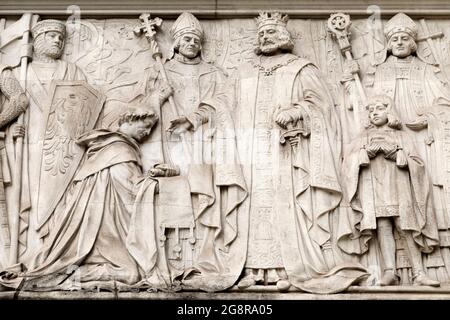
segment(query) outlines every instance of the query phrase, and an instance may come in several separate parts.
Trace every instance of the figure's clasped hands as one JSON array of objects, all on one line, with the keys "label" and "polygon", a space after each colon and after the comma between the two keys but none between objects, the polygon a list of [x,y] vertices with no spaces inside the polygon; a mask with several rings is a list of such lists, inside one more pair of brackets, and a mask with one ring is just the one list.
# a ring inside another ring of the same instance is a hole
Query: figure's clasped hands
[{"label": "figure's clasped hands", "polygon": [[386,159],[394,160],[395,162],[396,158],[396,154],[398,149],[398,146],[394,144],[386,144],[382,147],[382,151]]},{"label": "figure's clasped hands", "polygon": [[367,152],[368,157],[371,159],[375,157],[381,149],[380,145],[375,143],[371,143],[371,144],[365,146],[364,148]]},{"label": "figure's clasped hands", "polygon": [[396,153],[398,149],[398,147],[396,143],[393,139],[388,136],[381,140],[380,143],[380,151],[385,155],[383,156],[387,159],[394,160],[396,159]]},{"label": "figure's clasped hands", "polygon": [[395,160],[396,158],[396,153],[398,149],[397,143],[388,137],[374,137],[370,142],[370,144],[364,147],[366,150],[369,158],[375,158],[378,153],[382,153],[386,159]]}]

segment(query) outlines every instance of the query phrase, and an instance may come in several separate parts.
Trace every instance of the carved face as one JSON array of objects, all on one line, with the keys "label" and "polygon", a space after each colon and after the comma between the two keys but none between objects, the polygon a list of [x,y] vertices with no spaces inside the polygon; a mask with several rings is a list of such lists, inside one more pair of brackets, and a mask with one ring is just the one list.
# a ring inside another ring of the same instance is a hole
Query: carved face
[{"label": "carved face", "polygon": [[387,105],[386,107],[386,105],[378,101],[373,104],[369,105],[369,116],[370,122],[374,124],[376,126],[381,126],[385,125],[388,121]]},{"label": "carved face", "polygon": [[275,26],[271,25],[269,25],[262,27],[258,32],[258,37],[260,48],[263,54],[272,54],[278,51],[279,51],[280,43],[280,33],[279,29]]},{"label": "carved face", "polygon": [[201,38],[196,35],[191,33],[187,33],[182,36],[179,42],[179,47],[178,51],[179,53],[187,58],[192,59],[198,56],[199,53],[201,49]]},{"label": "carved face", "polygon": [[400,58],[404,58],[409,56],[410,55],[414,52],[416,47],[415,40],[408,33],[404,32],[398,32],[391,36],[389,40],[389,47],[391,50],[393,55]]},{"label": "carved face", "polygon": [[60,58],[63,52],[64,46],[64,39],[63,35],[59,32],[54,31],[50,31],[38,36],[35,42],[34,49],[37,54],[44,55],[54,59]]},{"label": "carved face", "polygon": [[154,122],[151,118],[147,117],[147,118],[126,122],[121,125],[119,131],[133,138],[139,142],[143,141],[150,133],[153,126]]}]

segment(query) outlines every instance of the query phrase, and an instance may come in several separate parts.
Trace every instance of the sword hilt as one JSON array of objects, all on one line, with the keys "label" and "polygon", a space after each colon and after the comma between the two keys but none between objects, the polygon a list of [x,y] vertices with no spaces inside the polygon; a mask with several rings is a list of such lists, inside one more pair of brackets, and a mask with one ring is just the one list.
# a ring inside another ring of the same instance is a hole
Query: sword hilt
[{"label": "sword hilt", "polygon": [[288,129],[280,135],[280,143],[284,145],[286,142],[300,135],[304,137],[308,137],[310,134],[310,129],[309,127],[304,125],[303,121],[299,120],[301,121],[297,121],[297,123],[295,127],[292,123],[288,124]]}]

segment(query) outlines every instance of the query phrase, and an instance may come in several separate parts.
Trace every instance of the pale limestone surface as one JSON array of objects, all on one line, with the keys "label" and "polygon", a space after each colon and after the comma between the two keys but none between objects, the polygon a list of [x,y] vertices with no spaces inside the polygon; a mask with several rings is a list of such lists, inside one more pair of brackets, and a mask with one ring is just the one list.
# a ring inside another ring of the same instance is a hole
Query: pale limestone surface
[{"label": "pale limestone surface", "polygon": [[187,12],[166,21],[145,13],[135,18],[110,19],[40,20],[38,15],[24,14],[18,21],[7,17],[0,32],[1,60],[0,88],[3,95],[2,128],[1,241],[0,253],[2,297],[54,299],[148,299],[229,299],[313,299],[318,295],[334,299],[447,299],[450,280],[450,153],[449,23],[445,18],[414,20],[401,12],[390,19],[366,19],[333,12],[329,20],[293,18],[281,12],[262,12],[254,18],[199,19]]}]

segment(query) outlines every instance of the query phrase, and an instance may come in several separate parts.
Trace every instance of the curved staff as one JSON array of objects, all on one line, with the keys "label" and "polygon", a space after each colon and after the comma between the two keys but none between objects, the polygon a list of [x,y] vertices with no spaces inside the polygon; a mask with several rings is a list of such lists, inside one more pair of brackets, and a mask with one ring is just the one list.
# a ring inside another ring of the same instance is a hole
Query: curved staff
[{"label": "curved staff", "polygon": [[[331,34],[337,41],[339,46],[342,53],[349,62],[354,61],[353,56],[351,51],[352,49],[349,39],[350,35],[349,28],[351,24],[350,16],[343,13],[335,13],[337,14],[332,14],[328,20],[328,30]],[[357,72],[351,72],[359,95],[362,103],[366,105],[367,101],[367,97],[363,88],[361,80]],[[362,124],[361,119],[360,110],[355,110],[354,114],[356,123],[358,124],[358,129],[361,129]]]},{"label": "curved staff", "polygon": [[[163,80],[167,83],[169,83],[167,74],[162,61],[162,54],[159,47],[155,37],[156,35],[156,27],[161,27],[163,20],[158,17],[150,19],[150,13],[142,13],[139,18],[142,24],[135,28],[134,33],[139,36],[144,33],[150,44],[153,52],[152,56],[158,64]],[[187,154],[188,157],[191,157],[192,151],[189,145],[185,139],[184,134],[180,134],[182,145],[184,150]],[[176,106],[175,102],[171,94],[168,99],[173,114],[178,118],[179,116]],[[170,154],[168,151],[167,153],[170,163]]]}]

